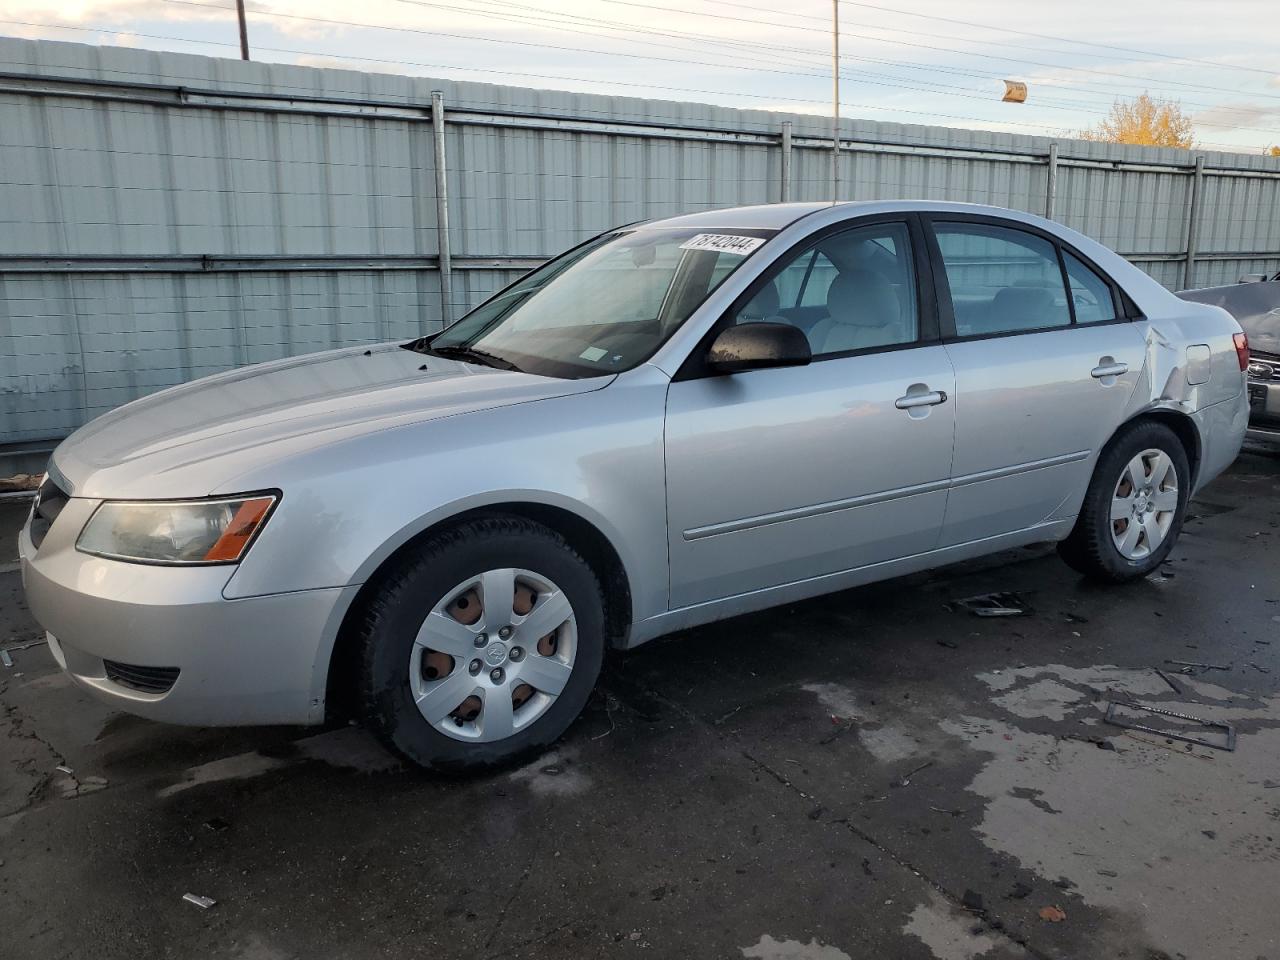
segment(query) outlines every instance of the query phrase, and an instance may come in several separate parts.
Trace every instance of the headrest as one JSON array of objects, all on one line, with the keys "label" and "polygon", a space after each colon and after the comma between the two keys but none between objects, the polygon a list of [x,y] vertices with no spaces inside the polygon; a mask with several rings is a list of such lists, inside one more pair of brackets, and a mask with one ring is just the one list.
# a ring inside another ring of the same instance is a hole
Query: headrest
[{"label": "headrest", "polygon": [[1046,318],[1054,315],[1055,309],[1052,295],[1045,288],[1015,287],[1007,287],[998,291],[993,299],[991,312],[993,325],[999,329],[1031,328],[1042,325]]},{"label": "headrest", "polygon": [[854,326],[879,328],[899,323],[901,319],[901,308],[896,291],[882,274],[868,269],[856,268],[839,273],[833,280],[828,291],[827,300],[828,313],[835,323]]}]

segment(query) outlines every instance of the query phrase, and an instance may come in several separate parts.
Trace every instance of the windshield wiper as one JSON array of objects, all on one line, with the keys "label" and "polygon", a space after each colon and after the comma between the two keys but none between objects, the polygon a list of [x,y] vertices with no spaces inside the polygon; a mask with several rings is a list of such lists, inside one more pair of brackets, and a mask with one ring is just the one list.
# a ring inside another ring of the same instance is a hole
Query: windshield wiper
[{"label": "windshield wiper", "polygon": [[490,353],[470,347],[459,345],[446,345],[437,347],[433,346],[428,348],[430,352],[442,357],[459,359],[498,369],[515,371],[519,372],[519,368],[514,363]]}]

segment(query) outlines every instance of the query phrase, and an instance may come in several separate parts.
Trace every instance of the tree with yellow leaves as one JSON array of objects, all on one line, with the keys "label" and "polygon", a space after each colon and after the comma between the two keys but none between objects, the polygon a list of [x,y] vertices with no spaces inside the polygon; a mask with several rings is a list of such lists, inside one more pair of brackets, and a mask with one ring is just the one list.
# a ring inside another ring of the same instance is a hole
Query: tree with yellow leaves
[{"label": "tree with yellow leaves", "polygon": [[1084,140],[1191,149],[1195,146],[1194,132],[1191,119],[1183,113],[1178,101],[1156,100],[1146,92],[1129,101],[1116,100],[1109,114],[1094,127],[1081,131],[1079,135]]},{"label": "tree with yellow leaves", "polygon": [[1264,155],[1271,157],[1280,157],[1280,145],[1273,145],[1264,149]]}]

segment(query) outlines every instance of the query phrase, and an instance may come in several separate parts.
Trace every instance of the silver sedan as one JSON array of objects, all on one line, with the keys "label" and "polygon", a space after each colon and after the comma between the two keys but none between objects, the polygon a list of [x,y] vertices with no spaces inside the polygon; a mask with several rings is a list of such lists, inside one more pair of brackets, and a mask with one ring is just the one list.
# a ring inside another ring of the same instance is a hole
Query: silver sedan
[{"label": "silver sedan", "polygon": [[1247,340],[1221,308],[1182,301],[1106,248],[1049,220],[1000,208],[924,202],[770,205],[701,213],[616,229],[583,243],[498,293],[446,331],[410,342],[338,350],[234,370],[148,396],[90,423],[58,446],[20,544],[28,603],[75,683],[123,711],[186,724],[318,723],[340,705],[353,710],[397,752],[426,767],[461,770],[510,761],[554,742],[584,707],[608,646],[628,648],[669,631],[1021,545],[1053,540],[1074,570],[1111,583],[1143,577],[1166,558],[1178,535],[1188,498],[1236,458],[1248,421]]}]

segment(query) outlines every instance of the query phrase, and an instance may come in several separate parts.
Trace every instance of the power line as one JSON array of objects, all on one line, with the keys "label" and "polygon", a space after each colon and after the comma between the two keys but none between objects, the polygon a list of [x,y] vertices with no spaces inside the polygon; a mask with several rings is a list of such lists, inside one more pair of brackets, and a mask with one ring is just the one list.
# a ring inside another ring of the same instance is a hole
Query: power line
[{"label": "power line", "polygon": [[[471,0],[477,2],[534,11],[559,17],[578,23],[584,22],[599,26],[603,29],[616,31],[633,30],[671,37],[687,38],[722,45],[731,43],[762,49],[796,52],[812,56],[819,52],[807,48],[793,47],[749,41],[727,41],[705,35],[685,32],[657,31],[630,23],[619,26],[609,21],[561,13],[506,0]],[[504,11],[500,13],[491,10],[462,7],[422,0],[395,0],[399,2],[434,9],[444,9],[486,17],[495,17],[523,23],[529,21],[542,23],[551,22],[559,29],[571,32],[593,34],[588,31],[576,30],[554,21],[549,21],[544,17],[529,17]],[[990,80],[991,74],[952,68],[934,67],[856,55],[846,54],[841,59],[849,59],[919,71],[974,77]],[[1078,92],[1091,96],[1104,96],[1113,102],[1117,92],[1114,84],[1109,84],[1102,90],[1056,83],[1045,83],[1053,89]],[[1182,101],[1191,106],[1197,106],[1233,113],[1248,114],[1252,112],[1249,108],[1192,101]],[[1266,128],[1252,128],[1237,124],[1202,121],[1201,125],[1226,129],[1252,129],[1261,132],[1280,133]],[[1079,105],[1082,109],[1101,109],[1101,104],[1082,104],[1077,100],[1074,105],[1069,101],[1056,101],[1057,106]],[[1038,95],[1036,105],[1047,105],[1056,103]],[[980,55],[961,51],[951,51],[972,57]],[[933,83],[915,78],[894,78],[914,80],[919,83]],[[770,22],[743,20],[739,18],[724,18],[747,22]],[[625,2],[625,0],[605,0],[605,2]],[[807,28],[813,32],[826,33],[824,31]],[[1130,81],[1141,79],[1126,76]],[[891,43],[898,41],[880,40]],[[1048,65],[1055,67],[1063,65]]]},{"label": "power line", "polygon": [[[619,25],[595,18],[561,13],[508,0],[471,0],[476,2],[538,12],[566,19],[573,23],[589,23],[603,29],[621,32],[629,30],[723,45],[731,43],[741,46],[800,53],[813,56],[819,53],[810,49],[746,41],[729,41],[701,34],[667,30],[653,30],[634,24]],[[542,17],[530,17],[504,10],[500,13],[491,10],[463,7],[426,0],[395,0],[410,5],[435,9],[443,9],[485,17],[494,17],[520,23],[552,23],[557,29],[595,36],[600,34],[573,28]],[[991,81],[992,74],[964,70],[933,67],[855,55],[843,55],[841,59],[849,59],[921,71],[973,77]],[[1060,84],[1045,84],[1055,90],[1065,90],[1079,92],[1091,96],[1104,96],[1113,102],[1116,95],[1114,83],[1102,90]],[[1078,107],[1083,110],[1098,110],[1103,105],[1059,100],[1055,101],[1038,95],[1035,105],[1062,108]],[[1189,105],[1215,109],[1229,113],[1247,114],[1253,112],[1248,108],[1192,101],[1184,101]],[[1251,129],[1261,132],[1280,133],[1280,130],[1247,127],[1237,124],[1202,121],[1203,126],[1225,129]],[[951,86],[917,78],[895,78],[946,88]],[[922,92],[942,92],[937,90],[898,84],[903,89],[912,89]],[[883,79],[863,81],[877,85],[890,85]],[[985,96],[971,90],[967,96],[985,100]],[[881,74],[855,70],[865,76],[883,77]],[[655,5],[630,3],[626,5],[653,7]],[[859,79],[851,74],[841,73],[850,79]],[[614,38],[640,43],[646,42],[623,38]],[[626,2],[626,0],[605,0],[605,2]],[[748,22],[737,18],[722,18]],[[796,63],[803,66],[817,64]]]},{"label": "power line", "polygon": [[[1231,69],[1257,73],[1272,77],[1276,74],[1274,70],[1236,65],[1223,64],[1201,58],[1181,56],[1142,49],[1030,32],[995,25],[904,10],[856,0],[839,0],[843,5],[860,7],[899,15],[939,21],[1060,42],[1083,45],[1183,62],[1199,63],[1221,69]],[[747,6],[739,3],[728,3],[732,6]],[[710,2],[727,2],[727,0],[710,0]]]},{"label": "power line", "polygon": [[[611,84],[617,86],[733,97],[740,96],[748,98],[808,104],[818,104],[824,101],[770,94],[751,94],[740,91],[732,91],[619,81],[605,81],[587,78],[530,73],[508,70],[491,70],[452,64],[434,64],[408,60],[389,60],[322,51],[261,47],[260,49],[295,55],[318,55],[340,59],[429,67],[433,69],[445,69],[528,77],[558,81],[594,84]],[[1070,136],[1066,133],[1041,124],[911,109],[897,106],[842,102],[842,106],[848,106],[863,110],[888,111],[920,116],[1026,128],[1055,135]],[[217,46],[226,46],[222,43],[167,35],[143,34],[132,31],[116,31],[101,27],[78,27],[22,21],[0,20],[2,22],[49,28],[134,36],[191,43],[207,43]],[[430,34],[434,32],[409,28],[282,14],[269,14],[294,19],[351,26]],[[679,61],[672,58],[644,58],[656,59],[757,72],[754,68],[742,68],[732,65],[699,63],[695,61]],[[973,96],[880,82],[879,85],[957,96]],[[224,6],[192,0],[169,0],[175,2],[221,9],[231,9]],[[591,50],[586,52],[614,56],[640,56],[615,52]],[[470,40],[488,40],[467,35],[435,34]],[[1234,129],[1253,129],[1271,133],[1264,128],[1248,128],[1222,124],[1218,126]],[[802,74],[791,72],[798,76],[826,78],[829,74]],[[1223,144],[1237,149],[1250,150],[1257,148],[1241,145]],[[512,42],[535,46],[550,46],[518,41],[491,41],[496,42]],[[421,3],[422,6],[444,6],[437,4]],[[1075,109],[1057,105],[1056,109]],[[400,0],[411,3],[418,0]],[[577,51],[582,48],[566,48]],[[789,71],[767,71],[781,73]],[[1056,107],[1045,104],[1049,109]]]},{"label": "power line", "polygon": [[[1119,51],[1179,63],[1199,63],[1217,68],[1259,73],[1269,77],[1274,76],[1274,70],[1222,63],[1206,59],[1018,30],[985,23],[920,13],[851,0],[839,0],[843,5],[860,7],[903,16],[908,16],[1064,43],[1093,47],[1109,51]],[[764,13],[777,14],[824,23],[829,22],[828,17],[777,10],[729,0],[703,0],[708,3]],[[965,42],[982,43],[987,42],[976,38],[960,38],[945,34],[938,34],[876,24],[857,23],[861,26],[901,33]],[[1076,56],[1087,56],[1116,60],[1113,52],[1100,53],[1084,50],[1056,50],[1017,43],[1019,49]],[[1147,63],[1151,60],[1133,60],[1125,58],[1119,61],[1129,63]],[[700,15],[695,10],[689,13]]]},{"label": "power line", "polygon": [[[824,79],[830,76],[829,72],[798,72],[765,67],[747,67],[734,63],[720,63],[578,47],[443,32],[418,28],[260,11],[258,15],[310,22],[374,29],[509,45],[525,46],[606,56],[658,61],[741,71],[751,73],[769,73],[806,78]],[[864,79],[842,72],[843,77],[874,85],[939,95],[956,96],[992,104],[992,97],[972,90],[944,89],[946,85],[936,84],[927,87],[896,83],[885,80]],[[165,2],[216,9],[230,9],[224,5],[196,0],[165,0]],[[1076,105],[1054,105],[1050,102],[1048,108],[1080,112]],[[661,44],[649,44],[670,49],[683,49]],[[617,38],[629,42],[650,43],[622,38]],[[1082,104],[1086,109],[1092,105]]]},{"label": "power line", "polygon": [[[813,99],[733,91],[565,76],[561,74],[544,74],[510,70],[424,62],[411,60],[365,57],[352,54],[309,49],[271,47],[255,44],[255,50],[299,56],[319,56],[340,60],[454,70],[559,81],[692,93],[819,105],[825,105],[828,101]],[[86,27],[6,19],[0,19],[0,23],[50,29],[56,29],[225,47],[239,47],[237,43],[119,30],[96,26]],[[890,110],[894,112],[994,124],[1028,127],[1041,131],[1050,130],[1042,125],[915,110],[842,101],[841,106],[874,110]]]},{"label": "power line", "polygon": [[[1021,58],[959,50],[955,48],[871,36],[850,32],[842,32],[845,36],[872,41],[973,57],[980,57],[1074,72],[1086,73],[1131,81],[1144,79],[1125,74],[1088,68]],[[825,32],[818,28],[803,27],[771,21],[696,12],[673,7],[638,2],[638,0],[600,0],[600,2],[684,14],[690,14],[752,24],[813,32]],[[1238,94],[1240,90],[1169,80],[1164,83],[1192,89]],[[1280,99],[1280,95],[1256,94],[1271,98]]]}]

